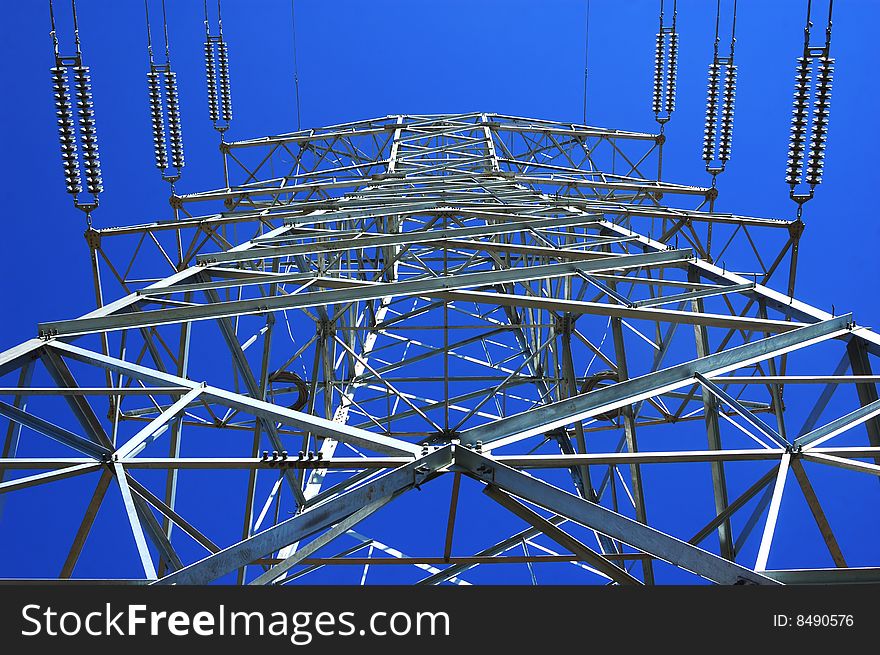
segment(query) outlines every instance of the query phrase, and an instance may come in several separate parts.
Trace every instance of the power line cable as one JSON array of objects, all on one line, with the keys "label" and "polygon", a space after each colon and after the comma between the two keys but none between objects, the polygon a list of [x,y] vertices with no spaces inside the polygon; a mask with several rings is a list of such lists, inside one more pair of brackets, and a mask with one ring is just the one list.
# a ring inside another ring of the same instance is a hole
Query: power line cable
[{"label": "power line cable", "polygon": [[297,50],[296,28],[295,9],[295,0],[291,0],[292,37],[294,73],[294,82],[297,118],[297,131],[301,130],[301,116],[300,95],[298,73]]}]

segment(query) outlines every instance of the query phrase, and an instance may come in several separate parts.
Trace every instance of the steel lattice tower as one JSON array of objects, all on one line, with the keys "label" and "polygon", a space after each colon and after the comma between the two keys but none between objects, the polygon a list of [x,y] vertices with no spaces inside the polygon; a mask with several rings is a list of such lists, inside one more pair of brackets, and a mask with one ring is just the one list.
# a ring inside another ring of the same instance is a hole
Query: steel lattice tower
[{"label": "steel lattice tower", "polygon": [[[457,115],[400,115],[222,145],[225,179],[219,189],[172,197],[175,220],[87,231],[98,309],[78,318],[41,323],[37,337],[0,354],[4,427],[0,487],[7,535],[17,499],[40,490],[83,517],[75,534],[53,534],[50,522],[40,538],[61,540],[65,556],[45,566],[61,578],[75,577],[77,560],[100,538],[136,544],[138,581],[189,584],[217,581],[287,583],[328,571],[347,571],[356,584],[367,566],[393,562],[404,582],[478,582],[480,568],[502,561],[540,577],[538,565],[563,567],[575,582],[631,584],[677,581],[675,567],[720,584],[872,580],[878,569],[847,567],[846,544],[831,527],[848,519],[825,509],[810,479],[832,469],[839,492],[880,470],[880,402],[870,360],[880,353],[880,337],[848,316],[834,316],[793,299],[801,222],[706,212],[717,191],[658,180],[663,136],[491,114]],[[796,553],[772,548],[777,524],[788,519],[828,553],[806,568]],[[867,513],[879,490],[875,487],[847,498]],[[795,495],[810,509],[787,519],[785,500]],[[110,512],[111,528],[86,539],[101,512]],[[74,477],[92,500],[65,492]],[[377,512],[376,534],[356,525]],[[421,532],[435,548],[412,552]],[[113,492],[121,500],[116,513],[102,507]]]}]

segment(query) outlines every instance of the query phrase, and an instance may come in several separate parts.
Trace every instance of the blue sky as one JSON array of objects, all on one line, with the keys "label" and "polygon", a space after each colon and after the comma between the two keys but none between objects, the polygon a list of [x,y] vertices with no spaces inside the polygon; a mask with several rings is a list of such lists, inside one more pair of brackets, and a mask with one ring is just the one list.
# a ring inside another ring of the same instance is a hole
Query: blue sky
[{"label": "blue sky", "polygon": [[[582,116],[584,24],[585,3],[576,1],[502,2],[496,0],[427,2],[323,2],[300,0],[297,4],[299,68],[303,127],[397,113],[483,111],[575,121]],[[33,336],[36,320],[81,314],[92,298],[87,288],[67,280],[86,280],[87,250],[75,248],[84,223],[63,192],[48,74],[52,62],[47,5],[42,2],[9,3],[0,49],[10,98],[1,108],[7,156],[3,165],[11,184],[6,219],[11,228],[0,246],[5,301],[11,308],[1,329],[5,345]],[[865,290],[877,270],[874,247],[880,228],[867,214],[863,193],[868,190],[878,141],[869,110],[878,102],[871,27],[880,17],[880,1],[852,0],[837,3],[832,48],[837,62],[825,180],[805,212],[807,230],[802,240],[798,296],[826,309],[855,310],[857,321],[871,326],[880,316]],[[801,47],[805,3],[801,0],[740,0],[737,51],[739,81],[732,162],[720,181],[719,210],[773,217],[793,216],[784,177],[794,64]],[[100,227],[168,216],[167,189],[153,169],[144,76],[147,64],[142,3],[81,0],[79,8],[86,63],[91,65],[106,190],[94,221]],[[230,46],[235,119],[229,138],[244,138],[295,130],[290,7],[286,0],[225,1],[225,33]],[[612,2],[592,1],[588,123],[622,129],[655,131],[650,96],[657,1]],[[700,157],[706,67],[711,58],[715,3],[708,0],[679,0],[681,51],[678,103],[664,157],[668,180],[698,184],[707,180]],[[179,190],[188,191],[217,186],[220,161],[206,113],[202,56],[202,2],[188,0],[169,3],[172,56],[181,87],[187,165]],[[57,266],[76,272],[58,285]],[[21,247],[39,237],[36,250]]]},{"label": "blue sky", "polygon": [[[390,114],[483,111],[580,122],[582,115],[585,1],[528,2],[484,0],[432,2],[300,0],[297,4],[298,56],[303,128]],[[4,131],[5,231],[0,244],[0,278],[5,309],[0,331],[0,348],[5,349],[35,335],[37,321],[77,316],[92,308],[94,301],[83,234],[84,220],[64,193],[48,70],[53,63],[46,2],[7,3],[0,47],[7,98],[0,111]],[[860,325],[877,325],[880,315],[871,289],[880,272],[876,252],[880,230],[870,210],[879,138],[872,122],[878,102],[875,61],[880,1],[837,0],[832,51],[837,62],[825,180],[805,210],[797,296],[826,310],[853,311]],[[739,0],[737,56],[739,79],[732,160],[719,182],[718,211],[788,219],[795,214],[784,176],[795,60],[801,50],[805,0]],[[154,170],[145,83],[147,56],[142,2],[79,0],[79,10],[85,62],[91,66],[106,191],[94,219],[99,227],[169,218],[168,188]],[[247,138],[295,130],[290,5],[286,0],[224,1],[224,33],[230,45],[234,118],[229,139]],[[592,0],[587,123],[628,130],[655,132],[650,96],[658,2]],[[680,0],[678,22],[681,39],[677,111],[667,129],[663,171],[670,182],[707,184],[701,156],[706,67],[711,58],[715,3],[708,0]],[[178,189],[185,192],[220,186],[221,162],[207,114],[204,86],[202,5],[199,0],[169,1],[172,58],[180,83],[187,165]]]}]

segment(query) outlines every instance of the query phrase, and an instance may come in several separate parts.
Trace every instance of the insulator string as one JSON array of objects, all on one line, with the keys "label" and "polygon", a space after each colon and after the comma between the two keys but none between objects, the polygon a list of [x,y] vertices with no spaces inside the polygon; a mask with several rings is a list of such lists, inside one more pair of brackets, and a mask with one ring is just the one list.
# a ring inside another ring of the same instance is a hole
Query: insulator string
[{"label": "insulator string", "polygon": [[96,129],[89,68],[85,66],[78,66],[73,68],[76,91],[80,132],[82,143],[82,152],[86,181],[86,187],[88,192],[96,196],[103,191],[103,182],[101,172]]},{"label": "insulator string", "polygon": [[169,139],[171,148],[171,166],[180,171],[184,166],[183,141],[180,120],[179,98],[177,89],[176,78],[176,74],[168,68],[165,72],[165,87],[167,108]]},{"label": "insulator string", "polygon": [[147,74],[148,98],[150,111],[155,163],[163,178],[172,185],[179,179],[185,164],[178,89],[176,75],[171,66],[170,42],[168,28],[168,20],[165,0],[161,1],[162,15],[162,31],[164,42],[164,63],[155,62],[152,40],[152,29],[149,8],[149,0],[144,0],[149,60],[149,70]]},{"label": "insulator string", "polygon": [[220,0],[217,3],[217,34],[212,36],[208,4],[205,0],[204,5],[205,21],[205,41],[204,48],[208,109],[209,118],[215,130],[219,131],[222,142],[225,132],[229,127],[233,115],[232,108],[230,74],[228,47],[223,38],[221,6]]},{"label": "insulator string", "polygon": [[[50,68],[63,172],[66,192],[73,196],[74,206],[86,213],[87,224],[91,227],[91,212],[99,205],[99,195],[103,189],[94,106],[89,67],[83,64],[78,19],[75,0],[71,0],[73,31],[74,54],[69,56],[63,54],[58,36],[55,11],[53,0],[49,0],[50,24],[55,65]],[[81,195],[86,192],[92,196],[85,201]]]},{"label": "insulator string", "polygon": [[165,124],[162,106],[162,97],[160,76],[158,71],[150,70],[147,75],[150,108],[154,147],[155,161],[156,167],[163,173],[168,166],[165,132]]},{"label": "insulator string", "polygon": [[218,43],[218,66],[221,100],[221,118],[228,124],[232,118],[231,90],[229,72],[228,45],[222,41]]},{"label": "insulator string", "polygon": [[670,26],[665,26],[665,13],[664,8],[665,0],[660,0],[659,30],[656,37],[655,50],[655,63],[652,100],[652,108],[656,121],[662,126],[669,121],[675,108],[679,39],[677,28],[677,0],[673,0],[672,17]]},{"label": "insulator string", "polygon": [[715,33],[713,49],[713,59],[708,68],[707,96],[702,157],[705,162],[707,172],[712,173],[712,183],[714,189],[717,174],[723,172],[731,155],[737,72],[734,57],[736,40],[735,33],[736,28],[737,0],[733,0],[731,24],[731,35],[728,56],[720,56],[722,0],[718,0],[716,7]]},{"label": "insulator string", "polygon": [[74,195],[82,193],[82,184],[79,164],[77,140],[70,92],[66,69],[62,67],[53,67],[51,71],[52,75],[60,145],[66,188],[67,192]]},{"label": "insulator string", "polygon": [[795,87],[785,181],[790,187],[790,196],[798,205],[797,216],[801,217],[804,203],[813,197],[816,185],[821,184],[828,131],[831,93],[835,60],[830,56],[833,10],[833,0],[829,0],[828,14],[824,45],[811,46],[812,10],[812,0],[808,0],[804,36],[803,54],[797,60]]}]

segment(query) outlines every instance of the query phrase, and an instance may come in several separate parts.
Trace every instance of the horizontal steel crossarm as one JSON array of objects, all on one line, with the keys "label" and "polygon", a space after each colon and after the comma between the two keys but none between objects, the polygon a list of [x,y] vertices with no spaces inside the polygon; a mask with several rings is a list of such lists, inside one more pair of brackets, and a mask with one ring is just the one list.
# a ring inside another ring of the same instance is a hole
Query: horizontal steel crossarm
[{"label": "horizontal steel crossarm", "polygon": [[851,315],[846,315],[751,342],[736,347],[602,388],[463,431],[461,437],[463,443],[502,444],[523,439],[658,395],[696,383],[694,376],[697,372],[705,376],[723,374],[801,348],[830,339],[847,335],[850,331]]},{"label": "horizontal steel crossarm", "polygon": [[[207,264],[246,261],[304,254],[314,254],[368,248],[377,248],[394,245],[404,245],[435,242],[464,237],[497,235],[532,229],[555,227],[582,227],[598,223],[595,218],[564,216],[566,217],[537,218],[526,221],[513,221],[498,225],[484,225],[444,229],[434,229],[413,231],[391,234],[368,234],[349,239],[341,239],[304,244],[265,247],[261,246],[245,252],[222,252],[203,254],[196,259],[199,264]],[[319,235],[294,235],[299,238]],[[331,232],[320,236],[332,236]]]},{"label": "horizontal steel crossarm", "polygon": [[367,505],[417,486],[426,477],[449,465],[453,459],[452,446],[446,446],[323,503],[315,508],[306,510],[297,515],[158,580],[155,584],[206,584],[285,546],[303,539],[348,517]]},{"label": "horizontal steel crossarm", "polygon": [[[490,120],[483,124],[493,130],[544,134],[565,135],[584,138],[591,137],[603,137],[650,141],[656,141],[659,135],[648,133],[626,131],[579,125],[559,123],[547,120],[518,118],[512,116],[489,114]],[[506,119],[512,122],[504,122],[494,119]]]},{"label": "horizontal steel crossarm", "polygon": [[[101,238],[124,235],[149,233],[173,230],[198,229],[208,233],[223,225],[253,221],[268,222],[282,220],[288,226],[301,226],[332,219],[336,220],[355,217],[368,218],[387,214],[392,207],[380,204],[373,206],[352,206],[347,209],[339,207],[341,201],[346,201],[346,196],[320,200],[298,201],[293,205],[272,206],[258,209],[253,209],[174,220],[165,220],[137,225],[102,228],[94,230]],[[481,205],[489,203],[476,203],[482,199],[489,200],[487,194],[472,194],[468,197],[475,201],[473,205]],[[423,203],[422,209],[438,208],[439,193],[436,200]],[[421,189],[409,190],[419,193],[414,197],[421,198]],[[349,186],[354,186],[362,180],[349,181]],[[351,198],[350,203],[363,203],[356,198]],[[448,202],[453,197],[447,192],[445,196]],[[261,236],[257,241],[265,239]],[[394,198],[399,201],[399,195]],[[458,203],[464,207],[465,203]],[[486,186],[483,182],[480,187]],[[225,197],[222,193],[219,198]]]},{"label": "horizontal steel crossarm", "polygon": [[[506,243],[488,242],[460,239],[442,240],[435,243],[437,247],[452,250],[458,250],[492,252],[501,252],[522,255],[529,255],[561,260],[581,260],[604,259],[619,256],[611,253],[565,248],[555,248],[514,243]],[[592,242],[583,242],[574,245],[592,247]]]},{"label": "horizontal steel crossarm", "polygon": [[566,276],[579,271],[583,272],[617,270],[662,264],[667,265],[687,261],[693,256],[690,250],[672,250],[638,255],[624,255],[598,260],[484,271],[400,282],[374,283],[334,278],[324,278],[326,285],[338,279],[340,284],[360,288],[343,289],[222,302],[77,319],[39,324],[40,334],[47,336],[70,336],[115,330],[264,313],[277,310],[302,308],[396,296],[410,296],[452,289]]},{"label": "horizontal steel crossarm", "polygon": [[[208,234],[219,226],[251,221],[270,221],[276,217],[269,209],[246,212],[234,212],[192,217],[193,218],[182,217],[178,220],[173,219],[156,221],[149,223],[108,227],[95,229],[100,238],[136,234],[142,234],[165,231],[176,231],[188,229],[200,229]],[[294,211],[288,210],[288,214],[301,214],[299,210]]]},{"label": "horizontal steel crossarm", "polygon": [[48,395],[69,396],[80,396],[93,395],[102,396],[163,395],[178,395],[187,393],[191,389],[180,387],[143,387],[129,388],[107,387],[5,387],[0,387],[0,396],[16,394],[27,396],[44,396]]},{"label": "horizontal steel crossarm", "polygon": [[[557,208],[577,211],[600,212],[604,214],[662,218],[687,222],[696,221],[708,221],[716,223],[727,223],[735,225],[774,227],[788,228],[794,221],[766,218],[714,213],[664,207],[654,207],[574,198],[569,196],[556,200],[551,196],[544,195],[543,199],[550,205]],[[621,234],[638,234],[618,226]]]},{"label": "horizontal steel crossarm", "polygon": [[[529,455],[496,455],[494,460],[517,469],[550,469],[584,465],[610,465],[688,463],[719,461],[772,461],[780,459],[786,450],[778,448],[755,448],[750,449],[691,451],[651,451],[573,454]],[[371,456],[366,458],[358,457],[336,457],[317,459],[264,460],[260,458],[210,457],[186,457],[176,458],[142,457],[120,460],[127,470],[150,469],[221,469],[241,470],[254,469],[357,470],[372,471],[396,468],[412,461],[412,457]],[[87,458],[0,458],[0,467],[9,470],[51,470],[67,468],[95,462]],[[880,455],[880,448],[871,446],[859,447],[844,446],[833,448],[816,447],[803,452],[804,457],[822,455],[843,459],[872,458]]]},{"label": "horizontal steel crossarm", "polygon": [[[119,460],[127,470],[146,469],[219,469],[244,470],[257,468],[271,470],[298,469],[371,470],[396,468],[412,461],[413,456],[373,456],[369,457],[337,457],[318,459],[285,459],[270,460],[248,457],[182,457],[178,458],[160,457],[134,457]],[[48,470],[61,469],[96,462],[89,458],[68,458],[49,457],[45,458],[14,458],[0,459],[0,467],[10,470]],[[839,455],[840,448],[829,451]],[[818,452],[827,452],[820,448]]]},{"label": "horizontal steel crossarm", "polygon": [[174,375],[154,370],[58,341],[52,341],[45,345],[58,350],[65,355],[82,362],[103,368],[147,382],[185,386],[191,389],[202,388],[201,397],[207,401],[213,402],[264,418],[286,424],[325,437],[330,437],[378,452],[393,455],[416,455],[422,451],[419,446],[397,439],[337,423],[246,396],[188,380]]},{"label": "horizontal steel crossarm", "polygon": [[360,127],[330,132],[324,132],[309,130],[304,132],[245,140],[229,142],[224,145],[230,149],[236,149],[252,147],[262,147],[281,144],[331,140],[343,137],[362,136],[392,132],[400,126],[390,123],[384,125]]},{"label": "horizontal steel crossarm", "polygon": [[[560,175],[550,175],[549,177],[519,173],[515,174],[515,181],[519,184],[528,184],[538,186],[550,186],[573,187],[587,186],[603,189],[630,191],[647,191],[663,193],[676,193],[684,195],[704,195],[710,190],[704,187],[653,180],[644,180],[640,178],[598,174],[592,171],[583,171],[583,177]],[[535,165],[528,162],[516,162],[531,165]],[[596,174],[595,178],[589,177]],[[617,180],[612,182],[607,179]]]},{"label": "horizontal steel crossarm", "polygon": [[144,297],[165,296],[170,294],[243,287],[253,285],[262,285],[296,283],[308,282],[315,279],[314,273],[275,273],[253,269],[246,271],[237,269],[217,268],[208,268],[215,281],[183,284],[168,288],[158,289],[146,289],[135,291],[139,296]]},{"label": "horizontal steel crossarm", "polygon": [[230,149],[334,139],[392,132],[398,129],[406,133],[416,134],[418,138],[426,138],[438,135],[438,131],[444,133],[458,132],[464,130],[475,131],[484,127],[495,130],[589,137],[602,137],[654,141],[659,137],[655,134],[618,130],[539,119],[522,118],[500,114],[487,114],[487,122],[464,122],[470,120],[479,120],[480,113],[444,116],[391,115],[375,119],[324,127],[320,130],[305,130],[293,133],[230,142],[226,144]]},{"label": "horizontal steel crossarm", "polygon": [[557,488],[548,483],[501,464],[493,459],[464,448],[455,448],[455,464],[468,472],[472,477],[500,488],[511,494],[608,536],[652,556],[694,573],[719,584],[735,584],[746,582],[761,584],[779,584],[752,570],[708,552],[618,513]]},{"label": "horizontal steel crossarm", "polygon": [[[752,330],[771,333],[787,332],[801,327],[806,324],[777,320],[655,308],[629,307],[617,304],[582,301],[493,292],[471,291],[450,291],[424,294],[450,300],[458,300],[495,305],[524,307],[576,314],[587,314],[661,322],[689,324],[733,329]],[[627,278],[620,278],[623,283]]]},{"label": "horizontal steel crossarm", "polygon": [[[560,468],[581,465],[617,465],[640,464],[691,463],[697,462],[770,461],[779,460],[786,451],[782,448],[755,448],[695,451],[648,451],[603,453],[536,455],[494,455],[495,460],[517,469],[529,469]],[[811,450],[810,453],[833,455],[849,458],[872,457],[880,453],[880,448],[870,447],[847,447]]]},{"label": "horizontal steel crossarm", "polygon": [[765,376],[724,376],[713,378],[716,383],[740,385],[749,384],[782,384],[786,385],[797,384],[810,384],[875,383],[880,382],[880,376],[876,375],[781,375],[774,376],[769,375]]},{"label": "horizontal steel crossarm", "polygon": [[[694,324],[732,329],[752,330],[771,333],[790,331],[805,324],[789,321],[663,309],[638,306],[630,307],[614,304],[478,291],[428,292],[424,295],[451,300],[533,308],[577,314],[589,314],[675,323]],[[308,274],[274,275],[270,273],[256,273],[233,281],[223,281],[182,285],[175,287],[138,293],[145,296],[165,295],[171,293],[289,281],[303,282],[314,278]],[[315,280],[314,286],[333,286],[346,288],[378,283],[329,278]],[[492,248],[493,244],[487,244],[487,248]],[[757,382],[761,378],[751,378]],[[746,285],[749,289],[754,285]]]}]

